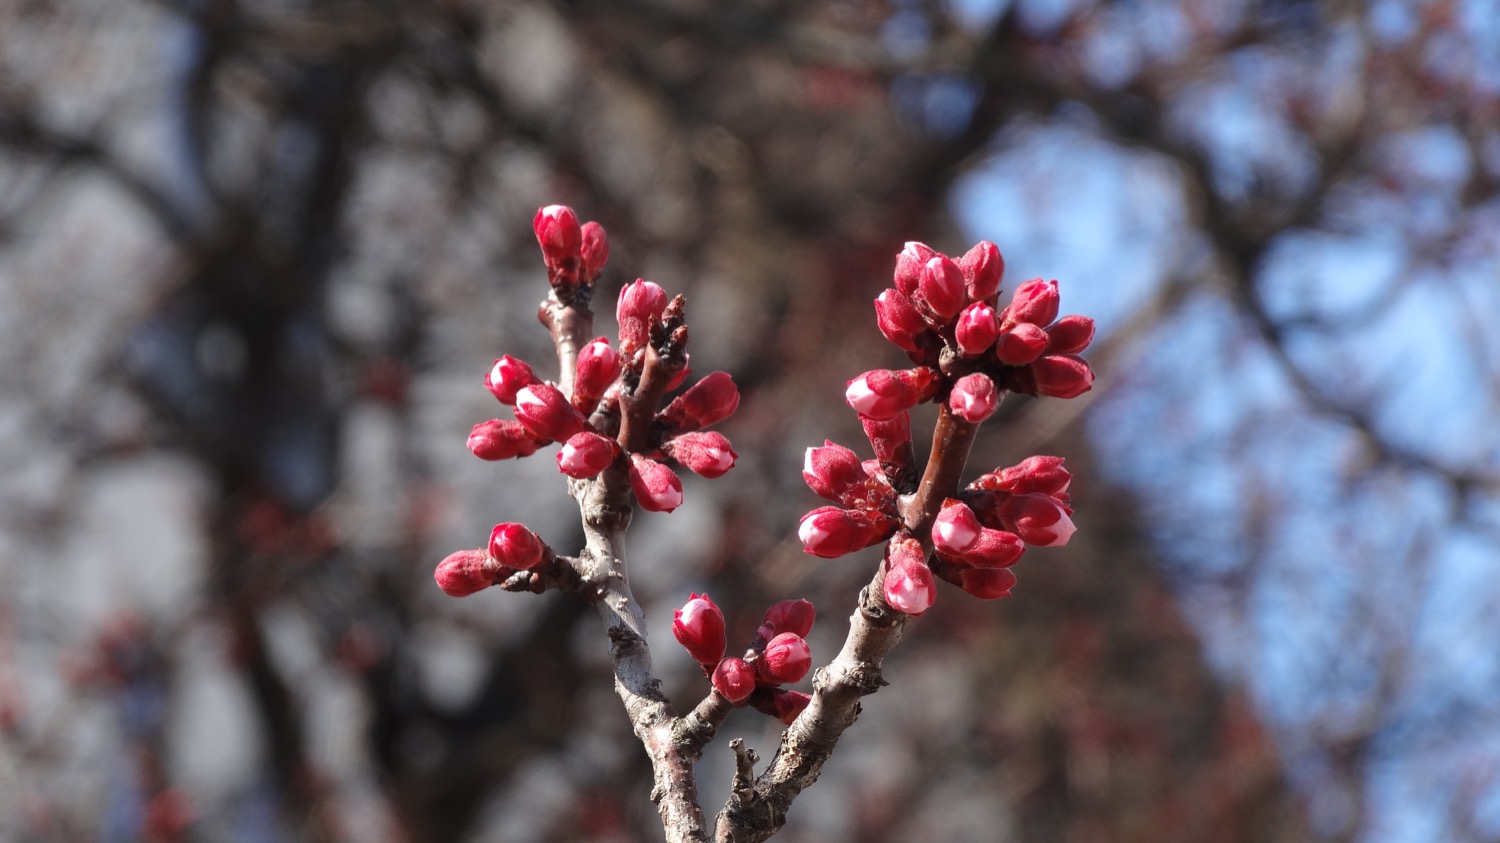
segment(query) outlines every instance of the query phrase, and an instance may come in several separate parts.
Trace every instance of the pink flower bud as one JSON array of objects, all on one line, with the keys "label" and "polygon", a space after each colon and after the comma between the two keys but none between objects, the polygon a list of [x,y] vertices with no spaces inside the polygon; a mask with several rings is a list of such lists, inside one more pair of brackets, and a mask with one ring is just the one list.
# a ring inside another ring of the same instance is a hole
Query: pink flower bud
[{"label": "pink flower bud", "polygon": [[934,547],[939,553],[945,556],[960,554],[969,549],[978,539],[983,528],[974,512],[967,506],[957,500],[949,499],[944,502],[932,526],[931,536]]},{"label": "pink flower bud", "polygon": [[911,299],[918,290],[923,269],[929,260],[937,254],[933,249],[922,243],[914,241],[908,241],[897,258],[893,280],[895,288],[904,296]]},{"label": "pink flower bud", "polygon": [[732,415],[738,407],[739,395],[736,385],[728,374],[722,371],[712,373],[699,381],[671,402],[660,414],[663,419],[680,430],[694,430],[712,425]]},{"label": "pink flower bud", "polygon": [[933,370],[925,366],[906,370],[874,370],[866,372],[848,382],[846,388],[846,402],[860,414],[876,419],[889,419],[931,398],[937,379]]},{"label": "pink flower bud", "polygon": [[778,634],[768,642],[756,663],[757,676],[763,684],[776,685],[795,683],[805,677],[811,666],[810,648],[805,640],[795,633],[785,632]]},{"label": "pink flower bud", "polygon": [[599,337],[586,344],[579,352],[576,365],[576,374],[573,391],[573,405],[583,413],[591,412],[598,403],[599,399],[620,373],[621,365],[619,356],[605,337]]},{"label": "pink flower bud", "polygon": [[621,289],[617,305],[617,319],[619,326],[620,350],[628,356],[648,344],[651,325],[661,318],[669,300],[664,290],[653,282],[639,279]]},{"label": "pink flower bud", "polygon": [[1011,531],[1017,534],[1026,544],[1041,547],[1066,545],[1076,528],[1067,509],[1053,497],[1038,493],[1011,496],[1000,503],[998,513],[1000,521]]},{"label": "pink flower bud", "polygon": [[864,488],[867,475],[859,458],[852,450],[825,439],[825,446],[807,448],[802,475],[807,485],[817,494],[826,499],[850,505]]},{"label": "pink flower bud", "polygon": [[590,283],[596,279],[602,271],[609,254],[609,246],[605,229],[599,223],[591,221],[583,224],[581,231],[581,243],[582,275],[585,281]]},{"label": "pink flower bud", "polygon": [[894,344],[906,351],[918,351],[917,336],[929,329],[928,325],[908,298],[897,290],[888,288],[880,294],[875,301],[877,324],[882,334]]},{"label": "pink flower bud", "polygon": [[918,298],[941,321],[946,322],[958,314],[966,302],[966,293],[962,271],[957,264],[945,255],[940,254],[928,259],[919,278]]},{"label": "pink flower bud", "polygon": [[970,423],[977,424],[983,421],[993,414],[999,405],[1001,396],[989,377],[981,373],[975,372],[960,378],[955,384],[949,395],[948,403],[955,415]]},{"label": "pink flower bud", "polygon": [[665,443],[662,449],[672,458],[698,475],[711,479],[720,477],[734,467],[737,456],[727,438],[716,432],[695,431],[681,434]]},{"label": "pink flower bud", "polygon": [[494,585],[502,568],[483,548],[456,551],[442,560],[435,570],[434,578],[438,586],[447,594],[454,597],[466,596]]},{"label": "pink flower bud", "polygon": [[981,568],[1004,568],[1015,564],[1023,554],[1025,546],[1020,537],[1009,531],[983,528],[973,544],[961,553],[943,557],[950,561]]},{"label": "pink flower bud", "polygon": [[1095,377],[1088,364],[1082,359],[1074,355],[1051,355],[1040,358],[1031,364],[1031,371],[1035,379],[1038,394],[1067,399],[1075,397],[1090,390]]},{"label": "pink flower bud", "polygon": [[538,381],[531,367],[521,360],[506,355],[496,361],[485,379],[485,386],[502,404],[514,404],[517,392],[522,388]]},{"label": "pink flower bud", "polygon": [[964,278],[968,298],[973,301],[986,301],[998,292],[1004,269],[1004,260],[996,245],[989,241],[980,241],[965,254],[959,262]]},{"label": "pink flower bud", "polygon": [[655,512],[670,512],[680,506],[683,500],[681,481],[675,473],[666,465],[638,454],[632,454],[629,478],[632,489],[644,510]]},{"label": "pink flower bud", "polygon": [[959,571],[960,585],[964,591],[981,599],[995,599],[1010,596],[1017,579],[1015,574],[1008,568],[966,568]]},{"label": "pink flower bud", "polygon": [[980,355],[994,343],[998,335],[999,322],[994,309],[981,301],[972,304],[961,313],[955,327],[955,336],[961,353],[966,356],[973,357]]},{"label": "pink flower bud", "polygon": [[517,391],[515,411],[517,421],[539,438],[556,441],[564,441],[585,427],[586,422],[582,414],[575,409],[561,391],[548,383],[534,383]]},{"label": "pink flower bud", "polygon": [[721,611],[707,595],[692,594],[682,608],[674,611],[673,632],[678,641],[698,663],[706,667],[717,664],[723,656],[726,646],[725,620]]},{"label": "pink flower bud", "polygon": [[492,529],[488,546],[489,554],[501,565],[512,569],[527,570],[534,568],[543,561],[545,546],[537,535],[523,525],[516,523],[500,523]]},{"label": "pink flower bud", "polygon": [[1047,281],[1037,278],[1026,282],[1016,289],[1011,302],[1005,309],[1002,315],[1002,331],[1021,323],[1029,323],[1039,326],[1050,325],[1057,317],[1060,300],[1056,280]]},{"label": "pink flower bud", "polygon": [[1063,466],[1063,457],[1038,455],[1030,457],[1015,465],[980,479],[979,484],[984,488],[991,488],[1016,494],[1040,493],[1052,496],[1065,495],[1071,482],[1071,474]]},{"label": "pink flower bud", "polygon": [[570,261],[579,257],[582,240],[581,227],[573,209],[560,205],[550,205],[539,209],[534,218],[533,227],[547,266],[554,270],[563,267]]},{"label": "pink flower bud", "polygon": [[862,510],[848,510],[825,505],[803,516],[797,533],[807,553],[824,558],[835,558],[868,547],[889,535],[895,526],[893,520],[886,516]]},{"label": "pink flower bud", "polygon": [[784,724],[791,725],[809,705],[811,701],[811,696],[803,692],[785,689],[776,689],[771,697],[763,704],[757,704],[757,709],[777,718]]},{"label": "pink flower bud", "polygon": [[732,703],[737,705],[745,701],[756,688],[755,669],[741,658],[731,657],[721,660],[713,672],[711,679],[712,687]]},{"label": "pink flower bud", "polygon": [[592,431],[580,431],[567,440],[557,454],[557,463],[560,471],[571,478],[582,479],[596,476],[611,465],[619,452],[619,446],[615,441]]},{"label": "pink flower bud", "polygon": [[815,621],[816,611],[814,604],[804,599],[779,601],[768,608],[757,633],[764,639],[769,640],[780,633],[791,633],[804,637],[808,635]]},{"label": "pink flower bud", "polygon": [[539,445],[534,435],[517,421],[492,419],[473,426],[467,442],[468,449],[482,459],[493,461],[530,455],[536,451]]},{"label": "pink flower bud", "polygon": [[887,561],[887,570],[884,578],[883,595],[886,603],[894,610],[911,615],[920,615],[934,603],[936,595],[935,578],[925,562],[925,556],[919,542],[909,537],[892,541]]},{"label": "pink flower bud", "polygon": [[910,464],[914,459],[910,421],[910,413],[903,411],[887,419],[876,419],[864,414],[860,417],[863,428],[876,454],[876,458],[884,465],[889,465],[901,468]]},{"label": "pink flower bud", "polygon": [[1093,318],[1074,314],[1063,317],[1045,330],[1049,338],[1045,353],[1052,355],[1067,354],[1077,354],[1088,347],[1094,336],[1095,327]]},{"label": "pink flower bud", "polygon": [[1031,323],[1020,323],[1001,334],[996,345],[996,357],[1001,363],[1014,366],[1026,365],[1038,359],[1045,351],[1049,341],[1048,336],[1045,330]]}]

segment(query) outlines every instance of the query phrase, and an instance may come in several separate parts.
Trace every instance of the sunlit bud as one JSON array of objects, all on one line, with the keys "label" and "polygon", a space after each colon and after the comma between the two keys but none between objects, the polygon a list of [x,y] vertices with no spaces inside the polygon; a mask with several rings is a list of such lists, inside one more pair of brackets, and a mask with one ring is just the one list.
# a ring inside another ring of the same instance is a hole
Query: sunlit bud
[{"label": "sunlit bud", "polygon": [[1076,354],[1087,348],[1092,341],[1095,329],[1094,320],[1089,317],[1075,314],[1064,316],[1045,330],[1049,338],[1046,353],[1051,355],[1066,354]]},{"label": "sunlit bud", "polygon": [[492,419],[473,426],[466,445],[471,452],[482,459],[493,461],[527,456],[535,452],[539,446],[535,436],[519,422],[511,420]]},{"label": "sunlit bud", "polygon": [[569,438],[558,452],[557,459],[559,470],[567,476],[580,479],[596,476],[610,466],[614,461],[619,451],[619,446],[614,440],[591,431],[580,431]]},{"label": "sunlit bud", "polygon": [[969,507],[958,501],[950,499],[944,502],[932,526],[931,537],[935,549],[945,556],[961,554],[974,544],[983,528],[975,514]]},{"label": "sunlit bud", "polygon": [[1061,495],[1067,492],[1071,481],[1071,474],[1063,467],[1064,457],[1039,455],[1030,457],[1015,465],[981,479],[982,488],[992,488],[1017,494],[1040,493],[1053,496]]},{"label": "sunlit bud", "polygon": [[999,405],[1001,397],[992,380],[984,374],[975,372],[961,378],[956,382],[949,395],[948,403],[955,415],[970,423],[976,424],[982,422],[995,412]]},{"label": "sunlit bud", "polygon": [[711,679],[712,686],[732,703],[737,704],[744,702],[756,688],[755,669],[741,658],[731,657],[721,660],[713,672]]},{"label": "sunlit bud", "polygon": [[681,434],[665,443],[662,449],[672,458],[698,475],[711,479],[720,477],[734,467],[737,456],[727,438],[716,432],[695,431]]},{"label": "sunlit bud", "polygon": [[582,274],[585,282],[591,282],[597,278],[606,263],[609,253],[609,246],[605,229],[599,223],[591,221],[581,225],[581,244]]},{"label": "sunlit bud", "polygon": [[983,528],[973,544],[963,552],[946,558],[952,561],[983,568],[999,568],[1008,567],[1019,561],[1025,546],[1021,538],[1012,532],[987,528]]},{"label": "sunlit bud", "polygon": [[539,537],[525,526],[518,523],[500,523],[492,529],[488,546],[489,554],[502,566],[520,570],[532,569],[542,562],[544,555],[544,546]]},{"label": "sunlit bud", "polygon": [[638,454],[632,454],[629,478],[632,489],[644,510],[655,512],[670,512],[682,504],[683,498],[681,482],[677,475],[666,465]]},{"label": "sunlit bud", "polygon": [[560,205],[549,205],[538,210],[533,223],[534,231],[543,254],[545,262],[549,268],[562,267],[568,260],[578,258],[582,242],[582,231],[578,220],[572,208]]},{"label": "sunlit bud", "polygon": [[585,419],[556,387],[546,383],[535,383],[519,390],[516,397],[515,414],[518,421],[539,438],[557,441],[564,441],[585,427]]},{"label": "sunlit bud", "polygon": [[910,615],[921,615],[935,602],[936,588],[935,578],[925,562],[925,557],[920,544],[915,539],[904,538],[891,542],[883,588],[883,595],[886,603],[895,610]]},{"label": "sunlit bud", "polygon": [[1094,374],[1086,361],[1074,355],[1047,355],[1030,364],[1038,394],[1067,399],[1075,397],[1089,391],[1094,380]]},{"label": "sunlit bud", "polygon": [[699,664],[707,667],[717,664],[723,656],[726,646],[725,620],[720,610],[707,595],[692,594],[682,608],[674,611],[673,632],[679,642]]},{"label": "sunlit bud", "polygon": [[1031,323],[1020,323],[1001,334],[996,345],[996,358],[1003,364],[1017,366],[1029,364],[1039,358],[1045,351],[1049,341],[1048,336],[1045,330]]},{"label": "sunlit bud", "polygon": [[721,371],[707,375],[674,400],[662,411],[661,416],[665,421],[681,430],[694,430],[712,425],[732,415],[739,406],[739,392],[730,375]]},{"label": "sunlit bud", "polygon": [[867,476],[860,459],[852,450],[825,439],[825,446],[808,448],[805,454],[802,476],[807,485],[817,494],[826,499],[847,504],[854,495],[863,490]]},{"label": "sunlit bud", "polygon": [[893,525],[888,517],[861,510],[847,510],[825,505],[803,516],[797,532],[806,553],[825,558],[835,558],[861,549],[877,542],[889,535]]},{"label": "sunlit bud", "polygon": [[803,692],[784,689],[776,689],[774,694],[768,699],[764,705],[758,705],[757,708],[775,717],[784,724],[788,725],[792,724],[811,702],[811,696]]},{"label": "sunlit bud", "polygon": [[1056,319],[1059,308],[1059,294],[1056,280],[1045,281],[1038,278],[1026,282],[1017,288],[1010,303],[1002,314],[1002,329],[1008,329],[1020,323],[1029,323],[1039,326],[1047,326]]},{"label": "sunlit bud", "polygon": [[1076,528],[1064,506],[1051,496],[1038,493],[1011,496],[999,505],[999,518],[1008,529],[1018,535],[1026,544],[1041,547],[1066,545]]},{"label": "sunlit bud", "polygon": [[989,241],[980,241],[961,258],[959,264],[962,271],[968,297],[971,301],[985,301],[998,292],[1004,269],[1004,261],[997,246]]},{"label": "sunlit bud", "polygon": [[574,406],[582,412],[591,412],[608,387],[618,377],[621,367],[619,356],[605,337],[599,337],[585,345],[578,353],[574,386]]},{"label": "sunlit bud", "polygon": [[807,674],[811,666],[811,653],[807,642],[800,636],[791,632],[781,632],[768,642],[756,663],[757,676],[764,684],[777,685],[798,682]]},{"label": "sunlit bud", "polygon": [[503,404],[514,404],[517,391],[538,381],[530,365],[520,360],[506,355],[496,361],[485,379],[485,387]]},{"label": "sunlit bud", "polygon": [[815,606],[809,601],[804,599],[779,601],[768,608],[757,633],[764,639],[769,640],[780,633],[791,633],[804,637],[809,634],[816,616]]},{"label": "sunlit bud", "polygon": [[962,271],[955,262],[946,256],[938,254],[927,261],[919,278],[919,298],[936,317],[945,322],[959,313],[966,301],[966,293]]},{"label": "sunlit bud", "polygon": [[955,326],[955,338],[962,354],[971,357],[981,354],[995,342],[999,331],[999,323],[996,313],[992,307],[982,301],[971,304],[960,315]]},{"label": "sunlit bud", "polygon": [[466,596],[494,585],[503,568],[483,548],[457,551],[449,555],[440,562],[435,571],[434,578],[437,584],[446,594],[456,597]]},{"label": "sunlit bud", "polygon": [[877,324],[882,334],[894,344],[906,351],[915,351],[919,348],[916,337],[924,331],[928,330],[929,326],[907,297],[895,289],[887,289],[880,294],[875,301]]},{"label": "sunlit bud", "polygon": [[653,282],[639,279],[621,289],[617,305],[617,315],[621,351],[628,355],[648,345],[651,325],[660,318],[668,303],[668,298],[664,290]]},{"label": "sunlit bud", "polygon": [[994,599],[1010,596],[1017,579],[1015,574],[1008,568],[966,568],[959,572],[960,586],[966,592],[981,599]]},{"label": "sunlit bud", "polygon": [[866,415],[860,415],[861,423],[878,459],[882,464],[902,468],[912,463],[914,459],[909,412],[903,411],[886,419],[876,419]]},{"label": "sunlit bud", "polygon": [[846,402],[860,414],[876,419],[889,419],[932,397],[936,381],[936,375],[932,369],[924,367],[905,370],[874,370],[866,372],[848,382],[846,388]]},{"label": "sunlit bud", "polygon": [[913,297],[918,290],[923,269],[929,260],[938,254],[925,244],[914,241],[906,242],[903,250],[897,257],[893,279],[894,285],[901,294],[909,298]]}]

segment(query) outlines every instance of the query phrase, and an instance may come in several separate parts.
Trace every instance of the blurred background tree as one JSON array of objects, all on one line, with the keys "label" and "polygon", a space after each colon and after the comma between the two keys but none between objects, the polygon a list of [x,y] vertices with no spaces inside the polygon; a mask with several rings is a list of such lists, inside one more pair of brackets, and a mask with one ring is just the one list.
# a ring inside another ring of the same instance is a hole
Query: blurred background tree
[{"label": "blurred background tree", "polygon": [[[1065,310],[1099,317],[1095,392],[1072,403],[1012,399],[976,449],[976,472],[1038,452],[1069,456],[1082,528],[1068,548],[1029,555],[1014,599],[982,604],[947,589],[891,660],[889,678],[778,840],[1500,840],[1500,590],[1492,576],[1500,551],[1500,285],[1500,13],[1486,0],[1364,3],[1053,0],[831,3],[113,0],[10,0],[0,4],[0,326],[6,396],[0,414],[0,838],[35,840],[648,840],[659,835],[643,761],[610,689],[594,618],[560,595],[443,598],[429,577],[442,554],[478,544],[496,520],[523,520],[561,547],[577,529],[550,459],[482,465],[462,447],[469,426],[496,413],[480,379],[498,354],[550,359],[533,311],[546,289],[528,223],[538,205],[563,201],[609,228],[613,247],[602,295],[640,274],[688,296],[696,368],[734,372],[746,399],[726,430],[743,456],[728,482],[693,486],[677,514],[637,518],[631,545],[663,672],[681,700],[703,693],[689,658],[663,642],[671,611],[690,590],[709,590],[746,635],[770,600],[808,596],[822,609],[813,656],[830,658],[870,561],[813,562],[794,541],[796,518],[814,504],[798,475],[805,446],[861,437],[839,391],[857,371],[900,362],[869,316],[904,239],[959,254],[977,238],[995,239],[1008,259],[1006,289],[1035,274],[1062,279]],[[725,794],[732,758],[716,744],[699,769],[708,806]],[[773,746],[778,723],[739,713],[726,729]]]}]

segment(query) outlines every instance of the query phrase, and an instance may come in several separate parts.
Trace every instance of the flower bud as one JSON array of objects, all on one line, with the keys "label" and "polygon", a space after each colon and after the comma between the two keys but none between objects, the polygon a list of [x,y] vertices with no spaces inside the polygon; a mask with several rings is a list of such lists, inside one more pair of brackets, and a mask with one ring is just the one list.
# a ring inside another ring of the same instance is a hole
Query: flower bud
[{"label": "flower bud", "polygon": [[867,476],[860,459],[852,450],[825,439],[825,446],[808,448],[805,454],[802,476],[807,485],[817,494],[823,498],[848,505],[863,491]]},{"label": "flower bud", "polygon": [[814,604],[804,599],[779,601],[768,608],[758,631],[758,635],[764,639],[769,640],[780,633],[792,633],[806,638],[815,622],[816,612]]},{"label": "flower bud", "polygon": [[998,292],[1004,268],[1004,260],[996,245],[989,241],[980,241],[965,254],[959,262],[963,275],[968,298],[974,302],[986,301]]},{"label": "flower bud", "polygon": [[564,441],[585,427],[586,422],[582,414],[575,409],[559,389],[547,383],[534,383],[517,391],[515,413],[517,421],[539,438],[556,441]]},{"label": "flower bud", "polygon": [[777,718],[784,724],[791,725],[809,705],[812,699],[810,695],[799,691],[777,688],[765,702],[756,704],[757,709]]},{"label": "flower bud", "polygon": [[599,223],[592,221],[582,224],[580,254],[582,262],[581,268],[583,280],[587,283],[591,283],[600,275],[609,255],[609,246],[605,229]]},{"label": "flower bud", "polygon": [[539,445],[535,436],[520,423],[512,420],[491,419],[473,426],[466,445],[479,458],[491,461],[527,456],[535,452]]},{"label": "flower bud", "polygon": [[435,571],[434,578],[438,586],[449,596],[458,597],[466,596],[494,585],[498,574],[502,571],[501,567],[483,548],[457,551],[449,555],[440,562]]},{"label": "flower bud", "polygon": [[925,562],[925,556],[919,542],[910,538],[902,538],[891,543],[887,561],[887,570],[884,578],[883,595],[886,603],[894,610],[911,615],[920,615],[932,605],[936,596],[935,578]]},{"label": "flower bud", "polygon": [[500,523],[492,529],[488,546],[489,553],[501,566],[521,570],[529,570],[543,562],[545,546],[537,535],[523,525],[516,523]]},{"label": "flower bud", "polygon": [[889,517],[861,510],[848,510],[826,505],[807,513],[799,524],[798,535],[807,553],[824,558],[835,558],[868,547],[889,535],[895,525]]},{"label": "flower bud", "polygon": [[1039,547],[1066,545],[1076,528],[1065,505],[1048,495],[1036,493],[1011,496],[1000,503],[998,510],[999,519],[1008,529],[1018,535],[1026,544]]},{"label": "flower bud", "polygon": [[1051,355],[1040,358],[1031,364],[1031,371],[1035,379],[1038,394],[1067,399],[1075,397],[1090,390],[1095,376],[1087,363],[1074,355]]},{"label": "flower bud", "polygon": [[946,558],[950,555],[960,554],[969,549],[977,540],[983,528],[974,512],[966,505],[956,500],[948,499],[943,504],[933,523],[931,537],[935,549]]},{"label": "flower bud", "polygon": [[975,482],[983,488],[1000,490],[1016,494],[1040,493],[1056,497],[1066,493],[1072,480],[1071,475],[1063,465],[1063,457],[1038,455],[1030,457],[1015,465],[981,478]]},{"label": "flower bud", "polygon": [[983,528],[973,544],[962,553],[943,557],[952,562],[982,568],[1004,568],[1015,564],[1023,554],[1025,546],[1021,538],[1012,532],[987,528]]},{"label": "flower bud", "polygon": [[887,419],[876,419],[866,415],[860,415],[862,426],[882,466],[901,470],[912,466],[915,459],[913,448],[909,412],[903,411]]},{"label": "flower bud", "polygon": [[895,288],[904,296],[911,299],[918,290],[923,269],[929,260],[938,254],[925,244],[914,241],[908,241],[897,258],[893,281]]},{"label": "flower bud", "polygon": [[763,684],[775,685],[795,683],[805,677],[811,666],[810,647],[802,637],[792,632],[784,632],[778,634],[768,642],[756,663],[757,676]]},{"label": "flower bud", "polygon": [[1002,315],[1002,331],[1021,323],[1029,323],[1039,326],[1049,326],[1057,317],[1060,299],[1056,280],[1047,281],[1037,278],[1026,282],[1016,289],[1011,302],[1005,309]]},{"label": "flower bud", "polygon": [[1063,317],[1046,329],[1049,340],[1045,352],[1050,355],[1069,354],[1077,354],[1088,347],[1094,337],[1095,327],[1093,318],[1074,314]]},{"label": "flower bud", "polygon": [[506,355],[496,361],[485,379],[485,386],[500,402],[508,405],[515,403],[516,394],[520,389],[538,381],[531,367],[521,360]]},{"label": "flower bud", "polygon": [[725,621],[721,611],[707,595],[692,594],[682,608],[674,611],[673,632],[679,642],[699,664],[706,668],[718,663],[723,657],[726,645]]},{"label": "flower bud", "polygon": [[958,314],[966,302],[966,294],[962,270],[948,256],[939,254],[929,259],[919,277],[918,297],[928,310],[942,322],[946,322]]},{"label": "flower bud", "polygon": [[539,209],[533,220],[534,231],[548,268],[555,270],[566,266],[568,262],[579,258],[582,241],[581,227],[575,213],[571,208],[561,205],[550,205]]},{"label": "flower bud", "polygon": [[755,669],[741,658],[731,657],[722,659],[713,672],[711,679],[712,687],[732,703],[737,705],[745,701],[756,688]]},{"label": "flower bud", "polygon": [[1015,574],[1008,568],[964,568],[959,573],[960,585],[964,591],[981,599],[995,599],[1010,596],[1017,579]]},{"label": "flower bud", "polygon": [[995,356],[1001,363],[1014,366],[1026,365],[1038,359],[1045,351],[1049,341],[1046,331],[1032,323],[1020,323],[1000,335],[995,350]]},{"label": "flower bud", "polygon": [[617,305],[617,319],[619,326],[620,350],[628,356],[649,343],[651,325],[660,319],[668,303],[668,299],[664,290],[653,282],[639,279],[621,289]]},{"label": "flower bud", "polygon": [[716,432],[695,431],[681,434],[665,443],[663,447],[665,453],[698,475],[711,479],[720,477],[734,467],[737,456],[727,438]]},{"label": "flower bud", "polygon": [[986,303],[979,301],[968,306],[960,315],[955,326],[955,337],[960,350],[964,356],[973,357],[980,355],[994,343],[998,335],[999,322],[995,310]]},{"label": "flower bud", "polygon": [[905,370],[874,370],[866,372],[848,382],[846,388],[846,402],[860,414],[876,419],[889,419],[931,398],[937,381],[934,371],[926,366]]},{"label": "flower bud", "polygon": [[573,393],[573,405],[583,413],[591,412],[610,384],[614,382],[621,370],[621,362],[618,354],[604,337],[598,337],[587,344],[578,352]]},{"label": "flower bud", "polygon": [[990,378],[982,373],[975,372],[960,378],[955,384],[949,395],[948,403],[956,416],[973,424],[978,424],[992,415],[999,406],[1001,395]]},{"label": "flower bud", "polygon": [[683,498],[681,482],[677,475],[666,465],[638,454],[632,454],[629,476],[631,487],[643,509],[654,512],[670,512],[682,504]]},{"label": "flower bud", "polygon": [[596,476],[611,465],[619,452],[619,445],[613,440],[592,431],[580,431],[567,440],[557,454],[557,463],[560,471],[571,478],[582,479]]},{"label": "flower bud", "polygon": [[896,289],[885,289],[875,301],[878,330],[891,342],[906,351],[918,351],[917,336],[923,332],[929,330],[929,326],[908,298]]},{"label": "flower bud", "polygon": [[739,405],[739,393],[730,375],[721,371],[706,376],[675,399],[660,414],[663,420],[681,430],[695,430],[712,425],[732,415]]}]

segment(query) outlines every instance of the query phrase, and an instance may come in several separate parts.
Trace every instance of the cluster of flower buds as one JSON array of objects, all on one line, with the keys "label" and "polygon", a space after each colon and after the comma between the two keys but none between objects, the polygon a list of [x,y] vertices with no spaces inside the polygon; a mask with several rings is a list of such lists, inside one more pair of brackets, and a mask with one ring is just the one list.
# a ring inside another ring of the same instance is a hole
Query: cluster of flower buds
[{"label": "cluster of flower buds", "polygon": [[780,687],[803,680],[811,668],[811,652],[806,640],[814,622],[816,613],[813,604],[805,600],[789,600],[776,603],[767,610],[752,642],[742,656],[726,656],[727,642],[723,613],[707,595],[692,594],[683,607],[674,613],[673,634],[710,678],[713,689],[736,706],[748,705],[790,724],[811,701],[806,693]]},{"label": "cluster of flower buds", "polygon": [[827,440],[823,446],[806,450],[802,477],[813,491],[823,498],[836,502],[840,506],[822,506],[808,513],[800,520],[798,535],[807,553],[825,558],[835,558],[875,544],[890,537],[898,529],[897,494],[879,459],[862,461],[853,450]]},{"label": "cluster of flower buds", "polygon": [[549,205],[538,210],[533,221],[533,227],[549,276],[549,282],[554,288],[567,290],[590,285],[597,279],[608,257],[609,248],[606,233],[598,222],[580,223],[572,208],[560,205]]},{"label": "cluster of flower buds", "polygon": [[456,551],[441,561],[437,567],[434,577],[440,588],[450,596],[462,597],[501,583],[519,571],[536,569],[554,558],[554,554],[535,533],[519,523],[501,523],[493,527],[487,547]]}]

